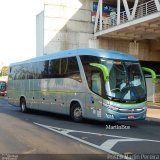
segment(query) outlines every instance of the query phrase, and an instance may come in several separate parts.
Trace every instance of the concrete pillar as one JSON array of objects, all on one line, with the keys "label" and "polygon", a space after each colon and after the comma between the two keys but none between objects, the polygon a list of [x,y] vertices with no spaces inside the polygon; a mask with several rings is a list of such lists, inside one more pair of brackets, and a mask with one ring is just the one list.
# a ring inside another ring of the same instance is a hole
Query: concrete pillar
[{"label": "concrete pillar", "polygon": [[100,32],[102,29],[102,13],[103,7],[102,9],[103,1],[104,0],[99,0],[100,6],[99,4],[100,9],[99,7],[100,15],[100,20],[99,18],[100,22]]},{"label": "concrete pillar", "polygon": [[117,0],[117,25],[121,24],[120,23],[120,6],[121,0]]},{"label": "concrete pillar", "polygon": [[96,33],[98,25],[99,15],[100,17],[100,5],[101,1],[98,2],[98,3],[96,16],[95,20],[94,29],[94,33]]},{"label": "concrete pillar", "polygon": [[99,39],[95,38],[97,39],[90,39],[89,42],[89,48],[93,48],[98,49],[99,47]]},{"label": "concrete pillar", "polygon": [[44,47],[44,11],[41,12],[41,13],[36,16],[36,56],[40,56],[43,55]]}]

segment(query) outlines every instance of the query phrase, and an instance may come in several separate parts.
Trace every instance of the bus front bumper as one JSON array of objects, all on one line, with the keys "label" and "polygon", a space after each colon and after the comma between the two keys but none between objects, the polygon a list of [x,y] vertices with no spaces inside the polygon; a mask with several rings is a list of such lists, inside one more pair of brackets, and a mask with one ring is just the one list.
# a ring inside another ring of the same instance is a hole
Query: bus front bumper
[{"label": "bus front bumper", "polygon": [[132,111],[125,113],[127,112],[122,112],[116,111],[109,109],[105,109],[104,116],[103,114],[103,119],[106,121],[123,121],[138,120],[144,120],[146,117],[146,111],[147,111],[146,107],[141,110],[143,111],[137,112]]}]

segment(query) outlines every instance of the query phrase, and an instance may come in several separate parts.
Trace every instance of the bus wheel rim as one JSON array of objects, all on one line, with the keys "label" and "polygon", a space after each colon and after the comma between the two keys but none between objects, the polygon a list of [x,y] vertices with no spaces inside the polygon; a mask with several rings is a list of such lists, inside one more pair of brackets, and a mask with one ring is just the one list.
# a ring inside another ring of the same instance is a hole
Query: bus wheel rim
[{"label": "bus wheel rim", "polygon": [[82,112],[81,108],[76,108],[74,111],[74,116],[76,119],[80,117],[81,117]]},{"label": "bus wheel rim", "polygon": [[22,103],[22,111],[26,110],[25,109],[25,105],[26,104]]}]

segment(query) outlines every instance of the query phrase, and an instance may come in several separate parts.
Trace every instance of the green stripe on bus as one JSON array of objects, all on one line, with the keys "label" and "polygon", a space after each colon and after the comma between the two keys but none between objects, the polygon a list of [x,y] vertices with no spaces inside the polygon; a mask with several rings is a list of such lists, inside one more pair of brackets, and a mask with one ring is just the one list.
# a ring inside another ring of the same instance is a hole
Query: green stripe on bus
[{"label": "green stripe on bus", "polygon": [[[45,92],[52,94],[56,93],[57,94],[63,94],[61,93],[66,94],[73,94],[77,93],[75,94],[80,93],[85,93],[83,92],[70,92],[58,91],[54,91],[40,90],[42,91],[38,90],[33,90],[35,91],[32,90],[28,91],[30,90],[25,90],[25,92]],[[9,91],[20,92],[24,92],[24,91],[11,90]]]},{"label": "green stripe on bus", "polygon": [[150,73],[152,77],[152,82],[155,83],[157,82],[156,76],[157,78],[155,71],[149,68],[143,67],[141,68],[146,72]]},{"label": "green stripe on bus", "polygon": [[104,78],[105,81],[109,80],[108,77],[109,77],[109,73],[108,68],[104,65],[96,63],[90,63],[91,66],[96,67],[102,70]]}]

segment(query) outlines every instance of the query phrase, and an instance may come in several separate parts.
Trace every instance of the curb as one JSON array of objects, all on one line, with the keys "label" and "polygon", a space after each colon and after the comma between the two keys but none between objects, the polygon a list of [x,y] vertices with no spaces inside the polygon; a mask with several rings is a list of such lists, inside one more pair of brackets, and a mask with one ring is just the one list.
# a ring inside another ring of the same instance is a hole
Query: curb
[{"label": "curb", "polygon": [[160,123],[160,119],[151,117],[146,117],[146,120],[149,121],[156,122]]}]

